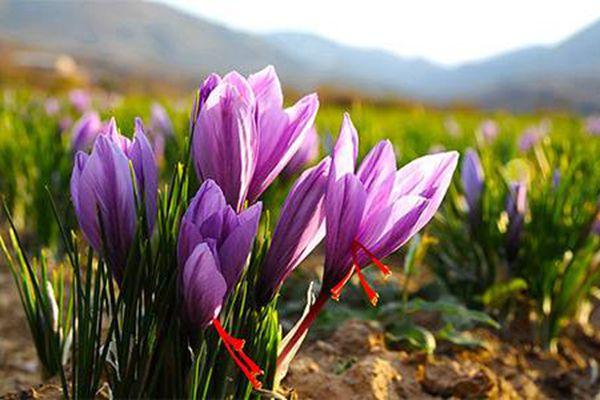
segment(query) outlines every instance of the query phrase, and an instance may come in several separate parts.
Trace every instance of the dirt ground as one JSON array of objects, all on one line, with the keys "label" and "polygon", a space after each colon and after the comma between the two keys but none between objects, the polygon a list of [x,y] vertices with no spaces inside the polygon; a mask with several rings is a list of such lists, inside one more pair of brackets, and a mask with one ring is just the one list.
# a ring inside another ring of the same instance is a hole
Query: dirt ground
[{"label": "dirt ground", "polygon": [[[478,329],[472,333],[486,340],[487,349],[465,349],[442,343],[433,355],[386,349],[384,332],[373,322],[347,320],[331,336],[306,343],[292,365],[284,384],[290,398],[305,399],[425,399],[433,398],[564,399],[595,399],[600,391],[598,364],[600,360],[600,334],[595,330],[572,327],[558,345],[558,353],[553,355],[538,351],[526,344],[508,343],[488,330]],[[5,268],[0,268],[0,398],[12,399],[35,398],[60,398],[58,387],[51,384],[42,385],[35,353],[17,294],[11,277]]]}]

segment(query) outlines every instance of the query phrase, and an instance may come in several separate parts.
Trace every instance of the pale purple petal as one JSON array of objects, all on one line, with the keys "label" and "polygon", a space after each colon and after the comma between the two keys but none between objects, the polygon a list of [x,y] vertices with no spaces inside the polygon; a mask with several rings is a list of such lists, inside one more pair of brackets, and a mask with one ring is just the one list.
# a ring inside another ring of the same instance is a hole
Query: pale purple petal
[{"label": "pale purple petal", "polygon": [[248,81],[254,93],[257,103],[259,112],[272,108],[281,109],[283,105],[283,96],[280,82],[273,66],[267,66],[266,68],[248,77]]},{"label": "pale purple petal", "polygon": [[250,188],[249,197],[251,202],[255,201],[280,173],[300,147],[314,122],[319,104],[317,96],[313,94],[303,98],[292,107],[285,110],[274,108],[263,111],[259,117],[259,142],[258,155],[256,167]]},{"label": "pale purple petal", "polygon": [[294,175],[300,171],[318,157],[319,153],[319,137],[315,127],[313,126],[309,131],[299,149],[296,153],[290,160],[282,172],[287,177]]},{"label": "pale purple petal", "polygon": [[476,212],[479,208],[479,204],[484,182],[484,172],[477,152],[471,149],[467,149],[461,171],[461,178],[464,192],[470,212]]},{"label": "pale purple petal", "polygon": [[220,186],[229,204],[237,210],[241,209],[244,204],[255,166],[256,136],[254,118],[254,108],[252,104],[245,101],[236,88],[229,84],[221,83],[210,95],[200,113],[193,139],[192,149],[197,173],[201,180],[212,179]]},{"label": "pale purple petal", "polygon": [[80,184],[80,180],[81,174],[88,160],[89,156],[88,154],[80,151],[75,154],[73,169],[70,181],[70,186],[71,198],[75,209],[76,215],[79,215],[79,195],[78,193]]},{"label": "pale purple petal", "polygon": [[457,152],[453,151],[452,152],[440,153],[421,157],[407,164],[397,172],[395,184],[391,196],[391,200],[395,202],[400,197],[408,195],[419,196],[429,200],[426,208],[413,228],[413,233],[419,231],[433,216],[439,207],[444,197],[451,182],[452,176],[456,168],[459,156]]},{"label": "pale purple petal", "polygon": [[260,303],[265,304],[272,298],[281,285],[289,275],[312,251],[321,241],[325,234],[325,209],[324,200],[331,159],[327,157],[318,165],[304,172],[298,179],[290,191],[282,208],[279,220],[274,231],[269,249],[264,259],[257,290],[257,294]]},{"label": "pale purple petal", "polygon": [[355,166],[358,153],[358,134],[350,118],[349,114],[345,113],[340,131],[339,136],[332,152],[332,168],[330,176],[330,179],[336,180],[348,173],[355,173]]}]

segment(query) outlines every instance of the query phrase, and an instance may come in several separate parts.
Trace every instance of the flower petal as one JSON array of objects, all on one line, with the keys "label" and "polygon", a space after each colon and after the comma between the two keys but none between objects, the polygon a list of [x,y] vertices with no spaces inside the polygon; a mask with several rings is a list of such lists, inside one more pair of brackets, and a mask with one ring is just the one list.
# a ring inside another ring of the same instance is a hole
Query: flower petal
[{"label": "flower petal", "polygon": [[234,86],[224,82],[213,90],[200,113],[193,138],[192,148],[197,172],[200,180],[214,179],[223,191],[228,203],[237,210],[241,209],[244,204],[255,166],[256,138],[253,103],[246,102]]},{"label": "flower petal", "polygon": [[289,275],[321,241],[325,234],[325,208],[324,201],[331,159],[327,157],[316,166],[304,172],[298,179],[290,191],[282,208],[279,220],[275,228],[272,241],[264,260],[257,290],[257,296],[261,304],[266,304],[275,294],[281,285]]},{"label": "flower petal", "polygon": [[146,206],[146,215],[149,232],[152,233],[157,213],[158,172],[155,156],[151,146],[144,132],[144,128],[140,119],[136,117],[135,124],[135,135],[130,151],[130,155],[136,178],[139,193],[140,199]]},{"label": "flower petal", "polygon": [[281,109],[283,105],[283,96],[280,82],[273,66],[269,65],[262,70],[249,76],[248,81],[254,93],[258,106],[259,112],[272,108]]},{"label": "flower petal", "polygon": [[244,268],[252,247],[257,231],[263,204],[259,202],[238,215],[238,225],[230,231],[229,235],[222,244],[219,250],[220,267],[223,275],[227,283],[228,293],[233,290],[239,279]]},{"label": "flower petal", "polygon": [[256,201],[259,197],[279,174],[298,150],[303,142],[310,129],[313,125],[319,104],[317,96],[313,94],[300,99],[293,107],[283,110],[275,107],[259,112],[259,140],[258,155],[256,167],[250,188],[249,197],[250,201]]},{"label": "flower petal", "polygon": [[329,289],[336,285],[346,274],[351,266],[351,246],[358,233],[364,210],[367,194],[360,180],[352,174],[347,174],[334,182],[329,179],[325,201],[326,219],[326,236],[325,241],[326,251],[323,289]]},{"label": "flower petal", "polygon": [[187,260],[183,269],[181,282],[186,316],[189,322],[198,329],[202,329],[210,325],[211,321],[218,316],[221,310],[227,290],[227,285],[224,278],[220,272],[215,258],[207,244],[202,243],[196,246],[196,247]]},{"label": "flower petal", "polygon": [[459,156],[457,152],[452,151],[450,152],[440,153],[421,157],[407,164],[397,172],[394,187],[390,197],[393,202],[397,201],[402,196],[410,195],[423,197],[429,200],[426,208],[413,228],[413,234],[419,231],[433,216],[439,207],[451,182],[452,176],[456,168]]}]

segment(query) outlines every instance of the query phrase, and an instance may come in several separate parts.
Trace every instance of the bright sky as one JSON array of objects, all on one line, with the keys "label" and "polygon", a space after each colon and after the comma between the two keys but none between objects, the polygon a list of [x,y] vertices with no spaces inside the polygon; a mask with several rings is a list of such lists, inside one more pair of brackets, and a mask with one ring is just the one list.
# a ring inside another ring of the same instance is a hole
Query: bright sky
[{"label": "bright sky", "polygon": [[294,1],[276,0],[159,0],[235,29],[255,32],[296,31],[313,33],[343,43],[356,46],[382,48],[401,56],[421,57],[447,65],[454,65],[491,56],[502,52],[536,44],[550,44],[555,43],[600,18],[600,0],[378,0],[298,0]]}]

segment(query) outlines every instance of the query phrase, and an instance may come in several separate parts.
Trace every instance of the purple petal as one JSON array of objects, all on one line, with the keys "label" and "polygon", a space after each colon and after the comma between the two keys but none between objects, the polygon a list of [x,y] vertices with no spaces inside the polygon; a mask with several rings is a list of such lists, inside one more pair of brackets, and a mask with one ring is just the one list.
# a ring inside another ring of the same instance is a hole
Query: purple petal
[{"label": "purple petal", "polygon": [[273,66],[268,66],[260,71],[249,76],[248,81],[254,93],[257,102],[259,113],[265,110],[273,108],[277,109],[281,109],[283,105],[283,96],[280,82]]},{"label": "purple petal", "polygon": [[146,215],[150,234],[153,229],[157,211],[158,172],[156,160],[151,146],[146,137],[141,120],[136,117],[135,126],[135,134],[130,153],[130,158],[132,162],[137,182],[137,188],[144,197],[139,199],[144,202],[146,209]]},{"label": "purple petal", "polygon": [[319,137],[315,127],[313,126],[309,131],[299,149],[290,160],[282,172],[286,177],[290,177],[300,171],[318,157],[319,153]]},{"label": "purple petal", "polygon": [[102,220],[106,241],[107,256],[118,280],[122,278],[122,270],[126,264],[129,249],[135,235],[136,213],[134,197],[128,160],[122,152],[102,134],[97,139],[93,151],[81,173],[78,195],[79,211],[78,220],[84,234],[92,246],[99,252],[103,253],[100,226],[96,216],[99,214]]},{"label": "purple petal", "polygon": [[240,74],[236,71],[232,71],[223,77],[223,82],[236,88],[238,95],[242,97],[247,104],[255,104],[256,100],[252,88],[246,78]]},{"label": "purple petal", "polygon": [[201,242],[194,250],[186,262],[182,272],[182,277],[181,281],[185,312],[188,320],[195,328],[202,329],[208,326],[220,313],[227,290],[227,285],[224,278],[221,274],[215,258],[207,244]]},{"label": "purple petal", "polygon": [[74,151],[86,150],[93,145],[94,140],[101,130],[102,124],[99,115],[95,112],[87,112],[76,122],[73,128],[72,133],[71,146]]},{"label": "purple petal", "polygon": [[227,283],[228,292],[231,292],[235,287],[241,275],[251,250],[257,231],[262,208],[262,203],[258,203],[238,215],[238,225],[230,232],[228,237],[224,241],[219,250],[219,256],[222,273]]},{"label": "purple petal", "polygon": [[81,174],[88,160],[89,156],[88,154],[80,151],[75,154],[73,169],[70,181],[70,187],[71,197],[74,207],[75,211],[78,216],[79,213],[79,196],[78,194]]},{"label": "purple petal", "polygon": [[348,173],[354,173],[356,161],[358,153],[358,135],[356,129],[353,124],[348,113],[345,113],[337,142],[334,147],[332,154],[332,168],[330,176],[330,179],[336,180]]},{"label": "purple petal", "polygon": [[180,265],[184,265],[190,253],[203,238],[200,232],[200,228],[204,222],[212,216],[220,213],[226,206],[224,195],[218,185],[213,180],[206,180],[200,187],[190,203],[188,208],[183,217],[180,229],[178,241],[178,257]]},{"label": "purple petal", "polygon": [[325,201],[326,219],[326,233],[325,244],[326,248],[325,267],[323,282],[323,288],[329,289],[337,284],[346,274],[351,266],[351,246],[358,233],[363,215],[367,194],[360,180],[352,174],[347,174],[333,182],[330,175]]},{"label": "purple petal", "polygon": [[209,96],[200,114],[194,135],[192,147],[195,164],[198,175],[201,180],[212,179],[220,186],[229,204],[237,210],[241,209],[244,204],[255,166],[256,140],[254,117],[254,107],[251,103],[246,102],[235,87],[222,82]]},{"label": "purple petal", "polygon": [[368,214],[375,212],[378,209],[387,205],[389,196],[394,183],[396,171],[396,159],[392,144],[387,139],[378,143],[364,158],[358,170],[357,175],[360,180],[363,184],[368,194],[366,209]]},{"label": "purple petal", "polygon": [[249,199],[254,202],[280,173],[300,147],[314,122],[319,104],[317,96],[313,94],[303,98],[292,107],[284,110],[274,108],[266,110],[259,114],[259,143],[257,164],[250,188]]},{"label": "purple petal", "polygon": [[400,197],[409,195],[422,197],[428,200],[427,208],[423,212],[418,221],[413,228],[413,234],[419,231],[433,216],[439,207],[446,193],[449,186],[458,161],[459,154],[453,150],[452,152],[440,153],[421,157],[407,164],[397,172],[394,187],[390,197],[393,202],[397,201]]},{"label": "purple petal", "polygon": [[321,241],[325,234],[325,207],[324,200],[331,159],[327,157],[316,166],[304,172],[298,179],[290,191],[282,208],[279,220],[275,228],[271,244],[263,262],[262,272],[259,278],[257,293],[260,302],[265,305],[272,297],[292,271],[304,260]]},{"label": "purple petal", "polygon": [[470,211],[478,210],[479,206],[479,202],[482,190],[483,190],[484,176],[484,172],[477,152],[471,149],[467,149],[461,172],[461,178],[468,206]]},{"label": "purple petal", "polygon": [[[357,240],[373,253],[376,257],[381,259],[386,257],[396,251],[410,239],[417,232],[414,228],[429,204],[429,200],[419,196],[409,195],[400,198],[394,203],[388,207],[381,209],[373,215],[366,221],[364,221]],[[362,265],[370,264],[370,260],[361,251],[359,259],[359,263]]]}]

